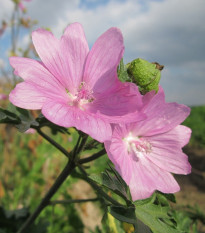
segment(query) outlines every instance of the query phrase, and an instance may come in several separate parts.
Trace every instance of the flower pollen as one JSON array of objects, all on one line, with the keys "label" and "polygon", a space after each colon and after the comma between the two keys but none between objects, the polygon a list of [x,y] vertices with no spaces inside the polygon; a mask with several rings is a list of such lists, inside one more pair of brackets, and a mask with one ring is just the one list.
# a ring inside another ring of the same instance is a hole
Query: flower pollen
[{"label": "flower pollen", "polygon": [[87,83],[82,82],[79,87],[75,95],[74,96],[69,92],[67,92],[71,98],[71,102],[69,102],[70,107],[71,106],[75,106],[80,108],[80,109],[84,111],[85,109],[85,105],[89,103],[93,102],[94,99],[93,95],[93,91],[85,84]]},{"label": "flower pollen", "polygon": [[152,150],[152,146],[148,140],[142,137],[138,136],[133,136],[131,132],[130,132],[128,136],[124,138],[123,137],[123,141],[126,143],[128,154],[130,154],[131,153],[135,155],[135,159],[137,159],[137,162],[139,158],[142,157],[144,153],[147,154],[151,152]]}]

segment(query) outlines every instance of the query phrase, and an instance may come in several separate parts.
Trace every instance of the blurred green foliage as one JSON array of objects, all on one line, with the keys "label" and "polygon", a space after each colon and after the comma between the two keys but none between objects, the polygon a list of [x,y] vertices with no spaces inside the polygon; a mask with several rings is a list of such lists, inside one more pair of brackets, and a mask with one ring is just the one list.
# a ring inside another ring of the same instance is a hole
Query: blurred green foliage
[{"label": "blurred green foliage", "polygon": [[183,125],[185,125],[191,128],[192,130],[192,134],[190,142],[191,147],[192,146],[196,146],[201,148],[205,148],[205,105],[203,106],[197,106],[191,107],[191,112],[189,116],[183,123]]},{"label": "blurred green foliage", "polygon": [[[0,232],[5,233],[14,232],[36,208],[42,198],[49,189],[63,168],[67,159],[55,148],[46,141],[36,132],[32,134],[25,133],[21,133],[12,125],[1,124],[0,129],[1,133],[0,142],[0,204],[1,208],[0,215]],[[160,233],[159,229],[169,232],[188,232],[199,233],[198,229],[198,222],[205,223],[205,216],[199,209],[191,207],[181,210],[177,210],[170,208],[169,202],[175,202],[173,195],[165,195],[158,192],[154,198],[144,200],[134,204],[135,212],[129,199],[129,193],[126,185],[108,164],[108,156],[103,156],[98,159],[89,163],[84,167],[90,176],[99,186],[103,186],[104,191],[116,200],[122,203],[127,202],[128,207],[106,206],[107,203],[101,204],[93,203],[102,215],[104,215],[102,226],[96,226],[95,230],[88,229],[88,232],[99,233],[112,232],[116,233],[121,232],[134,232],[133,223],[137,225],[140,232],[155,232]],[[59,204],[46,207],[30,230],[31,233],[59,233],[70,233],[74,232],[79,233],[83,233],[85,226],[81,218],[83,213],[88,211],[83,207],[77,210],[75,204]],[[203,136],[204,128],[205,105],[201,107],[194,107],[191,114],[184,123],[193,130],[191,145],[203,145],[204,140]],[[68,132],[60,133],[57,131],[53,132],[50,128],[44,127],[43,131],[51,137],[68,151],[72,150],[77,141],[78,133],[74,128],[70,128]],[[63,184],[55,195],[52,200],[70,200],[74,197],[69,193],[72,189],[72,185],[78,181],[74,176],[70,176]],[[98,151],[99,145],[94,146],[90,151],[89,144],[93,145],[94,141],[90,137],[84,151],[81,156],[86,157]],[[31,112],[35,118],[38,116]],[[173,230],[176,225],[177,230]]]}]

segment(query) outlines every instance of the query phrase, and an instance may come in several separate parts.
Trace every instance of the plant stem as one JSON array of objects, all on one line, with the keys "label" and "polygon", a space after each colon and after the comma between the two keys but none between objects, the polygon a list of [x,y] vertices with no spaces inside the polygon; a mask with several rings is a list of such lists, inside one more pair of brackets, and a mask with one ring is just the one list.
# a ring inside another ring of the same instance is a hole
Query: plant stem
[{"label": "plant stem", "polygon": [[87,163],[96,159],[104,155],[105,153],[106,155],[106,152],[104,148],[102,150],[96,153],[89,157],[85,158],[79,160],[78,163],[81,164]]},{"label": "plant stem", "polygon": [[42,130],[38,128],[36,129],[39,134],[49,142],[55,147],[62,152],[65,156],[69,158],[70,157],[70,153],[64,148],[59,144],[47,135],[41,131]]},{"label": "plant stem", "polygon": [[84,149],[87,139],[88,139],[88,135],[83,135],[82,138],[81,142],[77,149],[77,154],[82,153],[80,152]]},{"label": "plant stem", "polygon": [[99,201],[101,199],[97,198],[90,198],[88,199],[81,199],[67,200],[63,200],[51,201],[50,200],[49,205],[64,204],[78,203],[89,202]]},{"label": "plant stem", "polygon": [[61,185],[65,180],[71,173],[74,169],[76,166],[75,164],[71,159],[66,165],[65,167],[58,177],[53,185],[50,189],[34,212],[34,213],[30,215],[30,216],[17,233],[23,233],[28,232],[28,228],[35,220],[39,215],[44,208],[50,203],[50,200],[52,197],[54,195]]},{"label": "plant stem", "polygon": [[80,142],[82,137],[80,133],[76,144],[73,150],[72,155],[72,159],[73,157],[76,153],[77,153]]}]

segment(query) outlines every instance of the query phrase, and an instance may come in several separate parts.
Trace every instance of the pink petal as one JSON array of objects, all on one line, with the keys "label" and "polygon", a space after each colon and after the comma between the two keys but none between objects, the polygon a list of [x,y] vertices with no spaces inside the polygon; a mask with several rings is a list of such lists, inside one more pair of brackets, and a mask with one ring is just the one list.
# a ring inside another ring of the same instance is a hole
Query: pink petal
[{"label": "pink petal", "polygon": [[59,93],[65,92],[66,93],[65,89],[59,81],[45,68],[41,62],[31,59],[27,58],[15,57],[10,57],[9,61],[11,65],[14,69],[15,74],[19,76],[25,80],[26,81],[33,84],[34,85],[42,88],[42,91],[46,91],[51,93],[55,93],[59,96]]},{"label": "pink petal", "polygon": [[[23,106],[28,109],[32,109],[32,105],[33,106],[38,109],[41,108],[42,104],[47,98],[52,99],[55,101],[57,100],[61,102],[67,102],[69,97],[68,96],[66,90],[52,74],[44,67],[42,63],[28,58],[10,57],[10,62],[14,69],[15,69],[15,73],[21,77],[25,80],[25,84],[21,83],[21,85],[10,94],[10,98],[13,103],[19,104]],[[30,99],[32,104],[29,106]],[[39,98],[42,97],[42,100]],[[36,96],[36,98],[32,97]]]},{"label": "pink petal", "polygon": [[90,104],[90,111],[93,112],[98,112],[98,114],[102,114],[105,119],[112,123],[119,123],[134,122],[145,119],[147,117],[146,116],[141,110],[143,106],[142,101],[142,97],[138,90],[137,86],[132,84],[133,83],[124,83],[118,82],[114,89],[110,90],[98,95],[94,93],[94,98],[96,98],[96,100]]},{"label": "pink petal", "polygon": [[82,81],[83,72],[84,70],[84,66],[87,55],[89,51],[89,49],[85,35],[82,27],[81,24],[77,23],[73,23],[67,27],[61,39],[60,46],[62,57],[62,61],[64,66],[64,70],[63,71],[66,77],[67,76],[70,80],[71,84],[71,88],[79,89],[78,88],[79,86]]},{"label": "pink petal", "polygon": [[96,92],[103,92],[111,87],[115,83],[117,79],[116,75],[115,75],[117,71],[117,67],[122,57],[124,51],[123,38],[121,32],[116,28],[111,28],[100,36],[93,46],[89,54],[88,55],[86,63],[84,76],[83,80]]},{"label": "pink petal", "polygon": [[22,2],[20,2],[19,1],[18,6],[21,10],[23,13],[26,9]]},{"label": "pink petal", "polygon": [[177,126],[176,128],[166,133],[152,136],[145,138],[148,140],[152,146],[152,152],[149,153],[151,154],[146,154],[145,156],[154,163],[161,168],[169,172],[175,173],[178,174],[189,174],[191,171],[191,167],[189,163],[187,155],[185,154],[181,151],[181,147],[185,145],[188,141],[190,137],[190,129],[184,126]]},{"label": "pink petal", "polygon": [[97,117],[93,114],[93,115],[85,112],[76,107],[72,107],[67,104],[59,103],[53,101],[49,101],[51,102],[48,102],[43,105],[42,112],[47,119],[56,124],[65,127],[76,127],[77,129],[82,131],[86,133],[95,139],[101,142],[103,142],[108,139],[109,140],[111,136],[111,132],[112,133],[110,124],[109,124],[102,119]]},{"label": "pink petal", "polygon": [[149,198],[147,197],[151,196],[155,189],[151,188],[149,184],[146,184],[151,181],[147,179],[144,173],[144,168],[141,168],[137,162],[132,160],[132,155],[127,153],[126,147],[123,143],[118,140],[113,141],[113,137],[112,139],[112,143],[108,142],[105,142],[105,146],[108,156],[115,166],[116,169],[122,177],[125,182],[126,182],[130,189],[133,201],[140,199]]},{"label": "pink petal", "polygon": [[178,126],[171,130],[165,133],[156,135],[150,137],[150,139],[155,146],[159,146],[160,147],[163,145],[167,145],[167,147],[180,149],[186,145],[189,141],[191,134],[191,129],[187,127],[182,125],[178,125]]},{"label": "pink petal", "polygon": [[8,95],[2,94],[0,92],[0,100],[4,100],[8,99]]},{"label": "pink petal", "polygon": [[141,156],[137,157],[132,151],[128,152],[127,147],[126,141],[124,139],[129,133],[131,130],[132,124],[129,125],[115,126],[112,137],[111,141],[105,142],[105,147],[109,157],[114,164],[117,170],[130,188],[133,200],[148,198],[156,189],[165,193],[173,193],[179,191],[179,187],[177,183],[171,174],[165,170],[162,169],[150,160],[150,158],[152,155],[151,153],[147,155],[144,152]]},{"label": "pink petal", "polygon": [[130,171],[130,167],[133,161],[132,156],[131,157],[127,150],[127,145],[124,139],[129,133],[129,126],[122,124],[124,125],[118,126],[120,125],[115,125],[113,132],[111,141],[107,141],[103,144],[105,144],[105,148],[107,152],[109,158],[113,163],[115,165],[116,169],[121,175],[122,177],[128,185],[132,177],[132,173]]},{"label": "pink petal", "polygon": [[165,193],[174,193],[180,190],[179,186],[172,175],[168,172],[160,168],[146,158],[144,157],[137,161],[132,158],[136,155],[128,154],[126,150],[126,146],[116,138],[114,140],[112,137],[112,143],[108,142],[105,142],[105,147],[109,157],[114,164],[116,169],[125,181],[130,189],[133,201],[150,197],[155,190],[158,190]]},{"label": "pink petal", "polygon": [[88,52],[88,46],[84,34],[83,30],[80,24],[76,23],[67,27],[64,34],[60,40],[54,37],[52,33],[46,30],[40,29],[37,30],[32,33],[32,37],[35,48],[41,59],[50,72],[58,79],[61,84],[71,92],[73,92],[75,87],[79,85],[79,81],[82,80],[82,75],[83,65]]},{"label": "pink petal", "polygon": [[172,175],[168,172],[161,169],[154,164],[145,158],[143,161],[136,162],[134,163],[130,163],[130,172],[132,173],[132,177],[129,184],[130,189],[133,201],[150,197],[152,193],[156,190],[158,190],[164,193],[173,193],[177,192],[181,189],[180,188],[178,184]]},{"label": "pink petal", "polygon": [[17,106],[22,108],[35,110],[36,109],[41,109],[41,108],[43,104],[47,99],[47,97],[40,91],[36,89],[34,85],[24,82],[18,84],[17,85],[14,90],[12,90],[9,96],[9,99],[11,103]]},{"label": "pink petal", "polygon": [[144,113],[149,117],[145,120],[136,124],[134,129],[133,129],[137,136],[149,136],[158,134],[166,132],[174,128],[186,119],[190,112],[190,108],[184,105],[175,103],[165,103],[164,97],[164,93],[162,89],[160,89],[160,90],[147,104],[144,109]]},{"label": "pink petal", "polygon": [[28,134],[32,134],[36,133],[36,130],[32,128],[30,128],[23,133]]},{"label": "pink petal", "polygon": [[159,148],[154,146],[152,148],[152,153],[147,155],[147,159],[148,159],[162,169],[169,172],[177,174],[189,174],[191,171],[191,166],[189,163],[187,155],[182,152],[183,151],[177,150],[175,147],[174,149],[167,147],[169,146],[164,146],[163,148]]}]

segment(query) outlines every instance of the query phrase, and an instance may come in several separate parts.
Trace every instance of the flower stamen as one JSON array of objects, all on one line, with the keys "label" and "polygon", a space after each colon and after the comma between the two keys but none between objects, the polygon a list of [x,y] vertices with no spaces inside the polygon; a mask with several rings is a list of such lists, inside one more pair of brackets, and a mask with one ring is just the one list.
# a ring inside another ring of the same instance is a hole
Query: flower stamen
[{"label": "flower stamen", "polygon": [[84,111],[86,107],[86,104],[90,103],[94,101],[93,92],[85,82],[81,82],[81,83],[75,95],[73,95],[68,91],[66,90],[69,95],[69,96],[71,99],[71,101],[69,103],[70,106],[74,106],[78,107],[82,110]]},{"label": "flower stamen", "polygon": [[152,146],[148,140],[142,137],[138,136],[133,136],[131,132],[130,132],[128,136],[124,138],[123,137],[123,141],[125,141],[127,148],[128,154],[134,154],[136,156],[137,160],[141,157],[144,155],[142,154],[147,154],[151,152],[152,150]]}]

